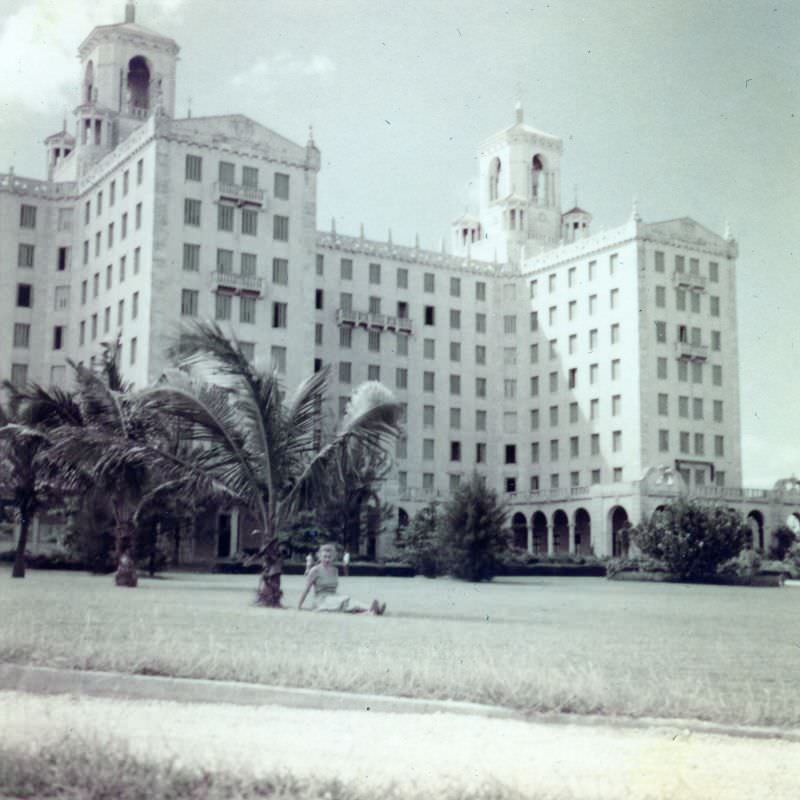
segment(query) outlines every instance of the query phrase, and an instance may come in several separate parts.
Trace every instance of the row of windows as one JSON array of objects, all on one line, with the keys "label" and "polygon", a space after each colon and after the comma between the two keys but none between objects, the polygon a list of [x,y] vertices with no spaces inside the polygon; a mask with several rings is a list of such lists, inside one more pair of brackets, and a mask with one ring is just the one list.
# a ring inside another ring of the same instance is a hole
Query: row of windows
[{"label": "row of windows", "polygon": [[[678,396],[678,417],[682,418],[689,419],[691,409],[691,418],[697,420],[705,420],[706,401],[702,398],[691,398],[687,396]],[[669,395],[665,393],[659,393],[657,403],[658,412],[659,416],[669,416],[670,410]],[[712,418],[714,422],[723,422],[723,412],[724,408],[722,400],[712,400]]]},{"label": "row of windows", "polygon": [[[666,270],[666,260],[664,252],[660,251],[654,251],[654,266],[655,272],[664,273]],[[708,277],[710,282],[719,282],[719,266],[718,262],[710,261],[708,267]],[[674,255],[674,270],[678,273],[686,273],[686,257],[683,255]],[[689,257],[689,275],[700,275],[700,262],[699,258]]]},{"label": "row of windows", "polygon": [[[422,489],[431,492],[436,490],[435,473],[422,473]],[[506,493],[515,493],[520,491],[517,477],[507,476],[504,480],[504,488]],[[456,491],[461,484],[462,474],[449,474],[448,479],[450,492]],[[581,486],[581,473],[577,471],[569,472],[569,487],[576,488]],[[590,473],[590,485],[598,485],[602,483],[602,469],[593,469]],[[557,473],[551,473],[549,477],[549,489],[561,489],[561,476]],[[541,488],[540,475],[530,475],[530,492],[539,492]],[[623,467],[615,467],[610,471],[613,483],[619,483],[623,481]],[[401,492],[407,489],[407,471],[398,471],[398,481]],[[718,485],[724,485],[724,474],[718,471],[717,476],[723,475],[722,484],[717,480]]]},{"label": "row of windows", "polygon": [[[120,257],[118,264],[118,283],[124,283],[126,276],[128,263],[127,254]],[[92,298],[98,298],[100,293],[101,285],[101,274],[99,271],[94,273],[92,280]],[[133,262],[132,266],[134,275],[139,275],[141,268],[141,248],[135,247],[133,254]],[[104,285],[106,290],[110,290],[113,286],[113,274],[114,270],[112,264],[108,264],[105,269],[105,274]],[[81,283],[81,305],[85,305],[88,299],[89,287],[89,279],[84,279]]]},{"label": "row of windows", "polygon": [[[185,161],[185,181],[202,182],[203,174],[203,157],[195,155],[187,154]],[[228,186],[236,186],[236,165],[230,162],[220,161],[218,165],[218,183]],[[274,197],[281,199],[289,199],[289,174],[274,172],[273,189]],[[248,166],[241,166],[241,186],[257,189],[259,188],[259,168]]]},{"label": "row of windows", "polygon": [[[691,432],[682,431],[679,434],[679,452],[682,454],[691,454],[701,456],[706,455],[706,435],[702,433],[693,433],[693,438]],[[670,430],[660,429],[658,432],[659,452],[670,452]],[[721,435],[713,435],[714,452],[714,456],[719,457],[725,457],[724,437]],[[692,438],[695,447],[691,448]]]},{"label": "row of windows", "polygon": [[[108,334],[112,326],[112,306],[106,306],[101,317],[98,313],[92,314],[88,321],[88,333],[91,341],[95,341],[100,333],[99,326],[102,320],[102,334]],[[139,292],[137,291],[132,294],[130,301],[130,320],[137,320],[139,312]],[[125,299],[120,299],[117,304],[116,317],[116,326],[120,328],[124,325],[125,311]],[[83,346],[86,342],[87,334],[87,319],[79,322],[79,345]]]},{"label": "row of windows", "polygon": [[[567,269],[567,288],[573,288],[577,285],[578,277],[578,270],[577,266],[573,266]],[[547,279],[547,289],[550,294],[555,294],[558,290],[558,273],[550,273]],[[597,260],[588,261],[586,276],[589,282],[593,282],[597,276]],[[619,263],[618,254],[610,254],[608,262],[608,274],[612,276],[616,274]],[[529,281],[529,295],[531,299],[536,299],[539,295],[539,278]]]},{"label": "row of windows", "polygon": [[[28,323],[14,323],[13,332],[13,348],[26,349],[30,347],[30,339],[31,325]],[[65,325],[53,326],[52,350],[61,350],[65,342]]]},{"label": "row of windows", "polygon": [[[676,325],[676,341],[680,343],[687,343],[693,346],[702,347],[703,343],[702,330],[698,327],[689,327],[683,324]],[[661,343],[667,343],[667,323],[663,321],[655,321],[656,337],[656,342]],[[721,331],[712,330],[711,333],[711,349],[714,351],[721,351]]]},{"label": "row of windows", "polygon": [[[675,309],[678,311],[689,311],[693,313],[703,313],[702,304],[703,293],[696,291],[689,291],[679,288],[675,288]],[[655,304],[657,308],[666,308],[666,296],[667,290],[665,286],[655,286]],[[720,297],[715,295],[709,295],[709,313],[713,316],[720,316]],[[687,294],[689,302],[687,310]]]},{"label": "row of windows", "polygon": [[[34,268],[35,264],[35,244],[20,243],[18,246],[18,256],[17,265],[21,268]],[[65,271],[69,268],[71,248],[67,246],[61,246],[57,248],[56,271]]]},{"label": "row of windows", "polygon": [[[679,382],[690,382],[699,385],[703,384],[706,371],[704,361],[689,361],[685,359],[677,359],[677,378]],[[669,359],[665,357],[657,357],[656,366],[656,374],[658,379],[663,380],[669,379],[669,372],[668,367]],[[723,380],[722,365],[713,364],[711,368],[711,385],[716,386],[723,386]]]},{"label": "row of windows", "polygon": [[[99,190],[95,197],[95,212],[98,217],[103,213],[104,201],[104,190]],[[116,199],[116,178],[110,182],[108,189],[108,204],[109,208],[114,206]],[[122,177],[122,197],[127,196],[129,192],[130,182],[130,170],[125,170]],[[136,166],[136,181],[137,185],[143,184],[144,170],[144,163],[143,159],[138,159]],[[87,200],[84,205],[84,224],[89,225],[91,217],[91,200]]]},{"label": "row of windows", "polygon": [[[116,230],[115,223],[111,221],[106,228],[106,246],[109,250],[113,248],[115,240],[115,234]],[[128,213],[124,212],[121,217],[119,230],[120,234],[120,241],[124,241],[127,237],[128,233]],[[103,232],[98,230],[94,235],[94,257],[96,258],[100,256],[102,248]],[[140,231],[142,223],[142,203],[140,202],[135,205],[135,229]],[[90,257],[90,239],[85,239],[83,243],[83,266],[88,265]]]},{"label": "row of windows", "polygon": [[[217,203],[217,230],[233,232],[235,228],[235,219],[237,208],[234,204],[222,203]],[[190,198],[184,198],[184,225],[200,228],[202,219],[202,201]],[[258,236],[258,224],[259,210],[243,207],[240,214],[240,230],[242,234],[254,236]],[[282,215],[273,215],[273,240],[278,241],[289,241],[289,218]]]}]

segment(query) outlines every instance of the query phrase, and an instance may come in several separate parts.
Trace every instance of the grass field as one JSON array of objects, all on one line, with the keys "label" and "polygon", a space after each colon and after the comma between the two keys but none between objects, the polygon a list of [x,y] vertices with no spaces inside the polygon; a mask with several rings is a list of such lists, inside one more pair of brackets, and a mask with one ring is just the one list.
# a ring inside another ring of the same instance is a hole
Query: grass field
[{"label": "grass field", "polygon": [[[340,590],[367,602],[377,595],[388,602],[389,613],[383,618],[265,609],[253,605],[255,577],[176,574],[142,582],[137,590],[116,589],[110,577],[31,571],[24,581],[13,581],[5,568],[0,571],[0,660],[31,664],[246,681],[295,686],[497,703],[526,711],[552,711],[636,716],[689,717],[731,723],[798,726],[800,717],[800,590],[668,584],[617,583],[595,578],[518,578],[477,585],[441,579],[348,578],[341,581]],[[284,577],[285,603],[295,606],[302,586],[302,577]]]}]

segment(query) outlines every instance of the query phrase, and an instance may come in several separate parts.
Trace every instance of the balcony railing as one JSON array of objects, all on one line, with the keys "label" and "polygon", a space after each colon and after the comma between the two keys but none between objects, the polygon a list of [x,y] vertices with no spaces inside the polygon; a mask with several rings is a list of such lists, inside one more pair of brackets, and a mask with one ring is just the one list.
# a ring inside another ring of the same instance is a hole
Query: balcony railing
[{"label": "balcony railing", "polygon": [[406,333],[412,333],[412,322],[409,318],[390,315],[339,308],[336,314],[337,324],[342,325],[362,326],[368,329],[387,330],[393,330]]},{"label": "balcony railing", "polygon": [[398,496],[398,500],[407,502],[422,501],[427,502],[435,498],[443,496],[438,490],[432,489],[427,489],[416,487],[408,487],[399,489]]},{"label": "balcony railing", "polygon": [[707,279],[702,275],[676,271],[673,274],[673,280],[674,286],[682,288],[697,290],[705,290],[707,283]]},{"label": "balcony railing", "polygon": [[675,343],[675,351],[678,358],[684,358],[696,361],[703,361],[707,359],[708,355],[708,346],[699,344],[694,344],[679,341]]},{"label": "balcony railing", "polygon": [[262,294],[263,280],[261,277],[227,272],[216,271],[211,273],[211,285],[213,290],[220,289],[227,289],[242,294],[251,294],[260,296]]},{"label": "balcony railing", "polygon": [[239,206],[248,204],[260,206],[264,206],[264,191],[254,187],[240,185],[223,182],[217,182],[215,185],[215,192],[219,197],[235,201]]}]

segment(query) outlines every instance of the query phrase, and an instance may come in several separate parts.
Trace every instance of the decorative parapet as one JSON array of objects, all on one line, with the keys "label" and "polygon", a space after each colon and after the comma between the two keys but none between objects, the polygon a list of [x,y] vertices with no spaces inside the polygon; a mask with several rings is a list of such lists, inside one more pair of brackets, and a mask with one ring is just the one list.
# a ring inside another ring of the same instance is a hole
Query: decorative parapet
[{"label": "decorative parapet", "polygon": [[391,259],[404,262],[492,276],[498,273],[497,266],[488,262],[478,261],[468,257],[459,257],[427,250],[371,240],[358,237],[343,236],[335,233],[317,232],[317,247],[355,255],[364,255],[381,259]]},{"label": "decorative parapet", "polygon": [[51,200],[75,199],[77,186],[74,182],[57,182],[19,177],[11,173],[0,173],[0,192],[11,193]]},{"label": "decorative parapet", "polygon": [[251,294],[261,296],[263,289],[263,278],[256,276],[244,275],[237,273],[231,273],[216,271],[211,273],[211,287],[213,291],[221,290],[225,290],[242,294]]},{"label": "decorative parapet", "polygon": [[214,185],[214,192],[219,197],[235,201],[238,205],[242,206],[248,204],[260,206],[264,206],[264,202],[265,192],[259,188],[235,184],[216,182]]}]

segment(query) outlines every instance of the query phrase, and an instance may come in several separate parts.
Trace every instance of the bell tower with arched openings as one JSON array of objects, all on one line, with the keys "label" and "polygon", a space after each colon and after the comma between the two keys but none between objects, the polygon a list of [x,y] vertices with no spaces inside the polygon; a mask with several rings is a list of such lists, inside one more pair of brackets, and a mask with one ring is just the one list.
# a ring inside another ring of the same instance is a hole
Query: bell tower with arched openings
[{"label": "bell tower with arched openings", "polygon": [[559,245],[562,225],[560,186],[560,163],[563,143],[559,138],[539,131],[524,123],[522,106],[518,103],[516,109],[516,119],[513,125],[493,135],[482,144],[479,156],[479,215],[481,235],[480,243],[472,245],[471,251],[474,257],[518,264],[526,257]]},{"label": "bell tower with arched openings", "polygon": [[81,173],[107,153],[151,115],[157,113],[174,116],[176,68],[179,48],[175,41],[136,23],[136,4],[130,0],[126,4],[124,22],[95,27],[79,47],[80,67],[80,100],[75,112],[77,120],[76,143]]}]

